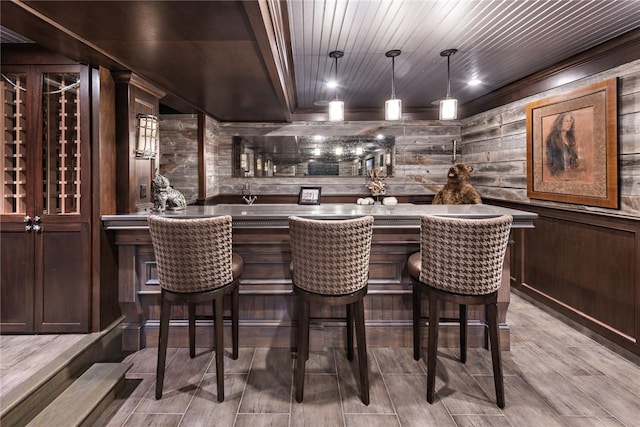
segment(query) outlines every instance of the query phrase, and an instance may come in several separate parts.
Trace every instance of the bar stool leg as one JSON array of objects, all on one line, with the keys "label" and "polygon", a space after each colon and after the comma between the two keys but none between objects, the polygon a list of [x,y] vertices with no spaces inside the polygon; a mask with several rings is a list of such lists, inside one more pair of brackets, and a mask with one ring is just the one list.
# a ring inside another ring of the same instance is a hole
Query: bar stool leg
[{"label": "bar stool leg", "polygon": [[232,357],[234,360],[238,359],[239,352],[238,348],[239,344],[239,288],[240,287],[236,286],[231,295],[232,302],[231,309],[232,335]]},{"label": "bar stool leg", "polygon": [[432,291],[429,295],[429,315],[428,338],[427,374],[427,401],[433,404],[436,373],[437,350],[439,323],[438,302],[438,296]]},{"label": "bar stool leg", "polygon": [[221,295],[214,300],[214,335],[216,356],[216,376],[218,400],[220,402],[224,401],[224,358],[223,315],[223,296]]},{"label": "bar stool leg", "polygon": [[505,407],[505,401],[503,377],[500,348],[498,322],[497,304],[494,302],[487,305],[491,351],[494,376],[494,382],[496,393],[497,406],[502,409]]},{"label": "bar stool leg", "polygon": [[296,401],[299,403],[303,401],[304,392],[305,366],[309,350],[309,302],[302,297],[298,297],[299,311],[298,351],[296,362],[295,380],[296,394]]},{"label": "bar stool leg", "polygon": [[467,314],[467,306],[464,304],[459,304],[460,329],[460,360],[462,364],[466,363],[467,357],[467,339],[468,335]]},{"label": "bar stool leg", "polygon": [[171,302],[166,299],[164,295],[164,289],[161,293],[161,312],[158,351],[156,378],[156,390],[155,395],[157,401],[162,397],[164,374],[165,372],[166,352],[168,343],[169,322],[171,307]]},{"label": "bar stool leg", "polygon": [[346,317],[347,339],[347,359],[351,362],[353,359],[353,327],[354,329],[353,320],[353,314],[354,304],[346,304]]},{"label": "bar stool leg", "polygon": [[361,397],[364,404],[368,406],[370,402],[369,389],[368,362],[367,355],[366,340],[364,316],[364,304],[363,299],[360,299],[352,305],[355,311],[356,331],[358,346],[358,354],[359,370],[361,386]]},{"label": "bar stool leg", "polygon": [[422,313],[422,303],[421,299],[422,297],[422,293],[418,286],[414,284],[412,293],[413,299],[413,336],[414,356],[414,360],[420,360],[421,354],[421,332],[420,325]]},{"label": "bar stool leg", "polygon": [[188,330],[189,350],[190,358],[195,358],[195,333],[196,311],[196,307],[195,303],[188,303]]}]

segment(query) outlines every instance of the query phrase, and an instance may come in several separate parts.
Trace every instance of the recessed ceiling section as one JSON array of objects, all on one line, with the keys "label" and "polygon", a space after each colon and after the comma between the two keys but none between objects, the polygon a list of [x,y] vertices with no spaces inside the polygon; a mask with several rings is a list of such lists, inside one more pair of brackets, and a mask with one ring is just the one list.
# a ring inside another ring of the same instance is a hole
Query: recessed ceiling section
[{"label": "recessed ceiling section", "polygon": [[[439,53],[444,49],[455,48],[459,51],[451,60],[451,93],[463,103],[546,68],[581,52],[639,27],[640,23],[640,1],[597,2],[576,0],[556,1],[539,0],[523,1],[424,1],[418,0],[354,1],[317,0],[312,2],[294,1],[288,3],[289,9],[298,106],[303,109],[317,108],[317,102],[333,97],[332,90],[325,87],[333,66],[327,52],[338,49],[345,52],[340,64],[340,96],[347,109],[381,109],[388,94],[390,82],[390,63],[384,53],[392,49],[403,50],[395,63],[395,87],[397,97],[402,99],[404,109],[422,108],[445,96],[448,70]],[[480,79],[483,83],[474,87],[467,84],[470,79]]]}]

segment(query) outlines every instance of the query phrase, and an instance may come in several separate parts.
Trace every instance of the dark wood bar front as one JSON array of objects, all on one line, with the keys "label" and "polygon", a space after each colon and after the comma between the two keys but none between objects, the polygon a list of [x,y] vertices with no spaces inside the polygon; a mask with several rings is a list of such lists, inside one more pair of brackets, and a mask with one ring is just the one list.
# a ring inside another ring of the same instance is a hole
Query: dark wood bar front
[{"label": "dark wood bar front", "polygon": [[[234,250],[242,255],[245,264],[240,287],[240,347],[292,347],[295,330],[294,302],[289,271],[290,253],[287,220],[290,215],[327,219],[348,218],[372,214],[375,220],[370,268],[369,290],[365,300],[366,333],[369,346],[408,347],[412,345],[412,315],[411,288],[405,266],[408,255],[419,250],[419,215],[427,214],[467,218],[480,218],[511,214],[514,219],[513,228],[532,228],[536,214],[517,210],[487,205],[446,206],[401,204],[393,206],[378,205],[332,204],[308,206],[282,205],[237,205],[191,206],[184,211],[168,212],[162,215],[187,218],[230,214],[233,218],[234,227],[233,238]],[[123,325],[123,348],[128,351],[157,345],[160,291],[155,268],[154,256],[147,224],[148,213],[102,216],[104,226],[113,236],[118,249],[119,269],[119,303],[125,318]],[[311,308],[310,348],[337,347],[344,345],[343,307]],[[510,349],[509,327],[506,321],[510,289],[510,252],[505,257],[502,286],[499,296],[499,314],[502,349]],[[446,307],[442,313],[440,340],[442,346],[457,346],[457,307]],[[186,308],[177,306],[173,313],[172,319],[169,346],[187,346],[187,323]],[[477,347],[485,344],[484,312],[481,308],[469,307],[469,346]],[[201,305],[198,309],[197,333],[199,346],[212,346],[211,307]]]}]

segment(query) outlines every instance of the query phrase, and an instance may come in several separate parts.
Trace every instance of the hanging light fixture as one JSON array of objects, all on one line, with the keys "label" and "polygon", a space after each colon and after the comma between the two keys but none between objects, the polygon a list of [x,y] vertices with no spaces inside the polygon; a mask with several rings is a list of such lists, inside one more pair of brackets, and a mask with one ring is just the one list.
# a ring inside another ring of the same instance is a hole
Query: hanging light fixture
[{"label": "hanging light fixture", "polygon": [[390,57],[392,60],[392,85],[391,98],[385,102],[385,120],[400,120],[402,116],[402,103],[400,99],[396,99],[395,94],[395,58],[401,54],[401,50],[390,50],[385,53],[386,57]]},{"label": "hanging light fixture", "polygon": [[453,120],[457,118],[457,99],[450,97],[450,57],[457,52],[457,49],[448,49],[441,52],[440,55],[447,58],[447,90],[445,99],[440,101],[439,120]]},{"label": "hanging light fixture", "polygon": [[340,121],[344,121],[344,102],[339,100],[338,97],[337,81],[338,73],[337,66],[339,58],[343,57],[344,53],[343,51],[333,51],[328,54],[330,58],[334,59],[335,73],[335,80],[336,84],[335,91],[335,96],[334,100],[330,101],[329,106],[329,121],[335,122]]}]

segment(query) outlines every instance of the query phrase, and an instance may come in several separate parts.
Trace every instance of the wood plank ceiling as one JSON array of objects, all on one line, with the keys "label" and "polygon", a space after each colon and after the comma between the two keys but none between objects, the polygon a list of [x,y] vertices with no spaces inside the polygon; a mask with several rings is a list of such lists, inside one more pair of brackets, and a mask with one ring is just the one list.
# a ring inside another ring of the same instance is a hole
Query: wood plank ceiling
[{"label": "wood plank ceiling", "polygon": [[[403,100],[404,111],[433,113],[433,102],[446,95],[447,65],[440,52],[453,47],[459,51],[451,57],[451,94],[464,104],[607,41],[640,28],[640,0],[587,1],[581,0],[534,0],[522,1],[478,0],[403,0],[187,1],[4,1],[1,12],[2,25],[72,59],[116,69],[129,69],[171,93],[163,102],[180,110],[201,110],[222,121],[286,121],[305,116],[326,121],[326,102],[336,94],[325,84],[335,73],[329,51],[344,50],[344,57],[338,60],[338,96],[345,102],[347,110],[364,112],[374,119],[382,118],[382,107],[391,94],[391,61],[384,53],[397,48],[403,52],[395,61],[395,95]],[[483,82],[472,87],[466,83],[474,77]],[[566,76],[571,81],[585,76],[577,74]]]}]

